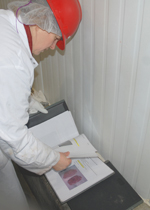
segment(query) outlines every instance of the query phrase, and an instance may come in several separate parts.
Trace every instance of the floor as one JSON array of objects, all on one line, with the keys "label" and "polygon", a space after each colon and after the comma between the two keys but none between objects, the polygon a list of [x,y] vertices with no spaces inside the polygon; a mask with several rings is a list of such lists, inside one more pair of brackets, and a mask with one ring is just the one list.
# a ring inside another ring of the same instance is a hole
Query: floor
[{"label": "floor", "polygon": [[150,207],[146,204],[144,203],[140,205],[133,210],[150,210]]}]

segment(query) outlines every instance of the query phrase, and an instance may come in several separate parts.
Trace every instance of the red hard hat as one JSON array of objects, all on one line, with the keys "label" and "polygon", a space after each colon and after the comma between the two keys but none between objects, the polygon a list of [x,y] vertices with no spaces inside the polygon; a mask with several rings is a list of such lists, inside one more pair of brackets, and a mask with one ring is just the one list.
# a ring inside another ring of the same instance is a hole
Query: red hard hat
[{"label": "red hard hat", "polygon": [[62,37],[63,39],[57,42],[57,46],[62,50],[66,49],[65,48],[66,39],[67,39],[75,33],[77,29],[82,18],[82,12],[80,4],[78,0],[47,0],[48,3],[53,12],[54,15],[60,28],[62,35]]}]

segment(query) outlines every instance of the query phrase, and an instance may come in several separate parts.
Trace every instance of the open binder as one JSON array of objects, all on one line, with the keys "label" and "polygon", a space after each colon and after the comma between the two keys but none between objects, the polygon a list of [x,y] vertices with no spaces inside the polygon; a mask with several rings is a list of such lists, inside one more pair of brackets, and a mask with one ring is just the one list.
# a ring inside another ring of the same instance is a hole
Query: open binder
[{"label": "open binder", "polygon": [[53,168],[49,171],[45,173],[46,178],[53,188],[59,199],[63,203],[71,199],[94,185],[106,179],[115,172],[111,169],[104,163],[100,159],[97,151],[84,134],[79,134],[72,115],[68,110],[46,121],[31,128],[30,129],[34,136],[42,142],[56,151],[61,152],[65,152],[69,151],[70,152],[69,156],[72,160],[72,162],[65,170],[57,172]]},{"label": "open binder", "polygon": [[[83,209],[88,210],[94,209],[95,210],[128,210],[132,209],[138,205],[143,202],[139,196],[128,183],[115,168],[109,160],[104,163],[110,167],[115,173],[115,174],[103,181],[94,185],[94,186],[86,190],[77,196],[69,200],[66,204],[71,210],[79,210]],[[37,201],[42,209],[50,209],[56,210],[65,209],[61,203],[59,202],[57,197],[49,183],[45,175],[39,176],[33,173],[19,167],[21,172]],[[64,100],[59,102],[54,104],[47,108],[48,114],[37,113],[33,115],[31,115],[29,121],[27,125],[30,128],[42,123],[68,110],[69,110]]]}]

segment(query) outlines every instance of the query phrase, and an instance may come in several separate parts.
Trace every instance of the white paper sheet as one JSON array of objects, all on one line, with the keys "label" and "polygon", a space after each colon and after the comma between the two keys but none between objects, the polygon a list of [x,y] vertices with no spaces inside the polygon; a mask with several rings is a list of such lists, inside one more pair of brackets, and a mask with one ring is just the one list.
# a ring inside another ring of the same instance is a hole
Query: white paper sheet
[{"label": "white paper sheet", "polygon": [[60,144],[64,142],[65,141],[70,140],[70,139],[79,135],[77,128],[74,122],[74,120],[70,111],[67,111],[63,113],[42,123],[31,128],[30,129],[34,136],[40,140],[44,143],[51,147],[55,147],[55,146]]},{"label": "white paper sheet", "polygon": [[67,169],[60,172],[57,172],[53,170],[50,171],[45,174],[48,180],[59,198],[61,202],[65,202],[77,195],[81,193],[83,191],[89,188],[95,184],[105,179],[109,176],[114,173],[113,171],[98,158],[85,158],[83,159],[73,159],[71,164]]},{"label": "white paper sheet", "polygon": [[[56,147],[55,150],[61,152],[65,152],[69,151],[70,153],[71,154],[67,157],[73,158],[77,158],[94,157],[98,157],[97,152],[97,151],[89,141],[84,134],[80,135],[79,136],[72,139],[64,143],[66,144],[64,145],[63,144]],[[66,145],[67,143],[70,145]]]}]

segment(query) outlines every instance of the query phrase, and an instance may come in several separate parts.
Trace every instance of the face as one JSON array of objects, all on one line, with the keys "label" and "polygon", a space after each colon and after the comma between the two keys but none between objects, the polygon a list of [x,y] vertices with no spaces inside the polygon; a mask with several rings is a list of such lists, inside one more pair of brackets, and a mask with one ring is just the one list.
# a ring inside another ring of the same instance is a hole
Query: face
[{"label": "face", "polygon": [[49,33],[43,30],[36,26],[32,26],[34,27],[30,27],[31,31],[32,39],[32,51],[34,55],[38,55],[46,49],[49,49],[54,50],[58,41],[62,38],[61,37],[55,34],[51,33]]}]

